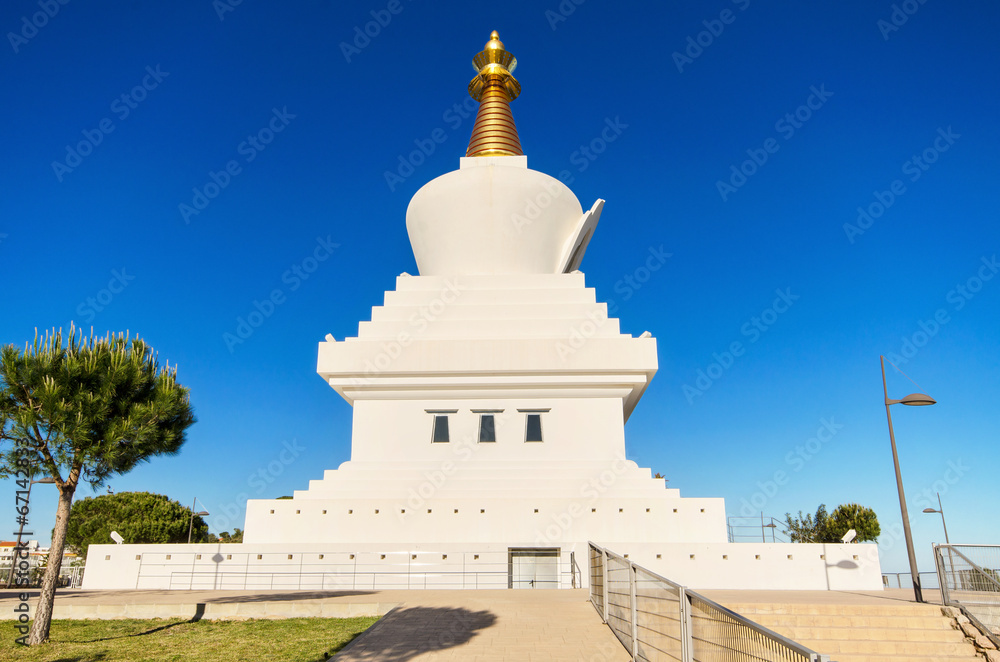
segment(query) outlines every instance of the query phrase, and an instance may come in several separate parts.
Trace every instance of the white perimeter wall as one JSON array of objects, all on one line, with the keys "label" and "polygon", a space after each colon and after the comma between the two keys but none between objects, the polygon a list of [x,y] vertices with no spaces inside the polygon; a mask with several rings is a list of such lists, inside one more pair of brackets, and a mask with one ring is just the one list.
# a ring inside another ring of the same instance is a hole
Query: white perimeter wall
[{"label": "white perimeter wall", "polygon": [[[416,545],[408,548],[388,543],[384,545],[296,544],[91,545],[82,588],[93,589],[346,590],[449,588],[507,588],[507,548],[497,546],[471,545]],[[694,589],[855,590],[882,590],[882,580],[876,544],[845,545],[749,543],[622,543],[611,549],[655,573]],[[589,554],[586,542],[561,547],[561,587],[570,587],[569,563],[571,551],[579,568],[578,580],[585,588],[589,583]]]}]

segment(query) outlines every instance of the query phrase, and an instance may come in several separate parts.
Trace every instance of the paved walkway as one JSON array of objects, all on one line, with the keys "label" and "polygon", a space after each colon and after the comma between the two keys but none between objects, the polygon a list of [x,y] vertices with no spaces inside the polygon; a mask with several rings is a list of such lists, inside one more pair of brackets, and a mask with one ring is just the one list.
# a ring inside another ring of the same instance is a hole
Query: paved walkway
[{"label": "paved walkway", "polygon": [[[587,590],[478,590],[310,591],[103,591],[63,589],[56,595],[55,618],[248,618],[337,617],[378,614],[382,619],[335,658],[341,662],[445,662],[461,660],[465,662],[512,660],[556,662],[626,662],[630,657],[590,604]],[[700,593],[724,606],[760,603],[781,604],[898,604],[913,601],[912,590],[889,589],[882,591],[837,592],[833,591],[765,591],[705,590]],[[0,590],[0,618],[8,618],[16,604],[17,592]],[[37,591],[32,591],[32,608],[37,600]],[[928,592],[927,598],[937,598],[936,592]]]},{"label": "paved walkway", "polygon": [[[332,617],[388,614],[334,659],[343,662],[373,661],[386,662],[464,661],[469,662],[509,660],[559,662],[628,662],[629,656],[590,603],[588,590],[423,590],[369,591],[127,591],[59,590],[54,611],[55,618],[243,618]],[[13,614],[17,593],[0,590],[0,618]],[[38,591],[31,591],[31,607],[37,600]]]},{"label": "paved walkway", "polygon": [[477,662],[513,660],[533,662],[627,662],[630,657],[591,605],[586,590],[457,591],[411,591],[404,603],[385,617],[335,658],[339,662],[463,661]]}]

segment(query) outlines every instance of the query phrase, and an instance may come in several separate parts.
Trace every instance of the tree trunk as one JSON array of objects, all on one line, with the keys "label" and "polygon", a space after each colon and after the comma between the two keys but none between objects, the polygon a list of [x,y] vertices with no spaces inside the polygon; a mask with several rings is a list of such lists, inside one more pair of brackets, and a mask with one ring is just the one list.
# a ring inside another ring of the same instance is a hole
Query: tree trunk
[{"label": "tree trunk", "polygon": [[41,591],[34,618],[28,639],[28,645],[42,644],[48,640],[52,617],[56,587],[60,573],[74,489],[65,484],[60,491],[52,542],[48,556],[47,567],[42,584]]}]

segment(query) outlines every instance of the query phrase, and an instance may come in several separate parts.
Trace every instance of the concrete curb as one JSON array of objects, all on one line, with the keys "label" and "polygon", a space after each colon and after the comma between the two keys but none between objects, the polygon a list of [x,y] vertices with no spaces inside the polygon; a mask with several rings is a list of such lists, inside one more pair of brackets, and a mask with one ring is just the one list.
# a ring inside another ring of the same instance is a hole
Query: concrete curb
[{"label": "concrete curb", "polygon": [[[166,619],[182,618],[189,620],[199,615],[201,619],[210,620],[284,619],[289,618],[346,618],[366,616],[383,616],[397,607],[399,603],[394,602],[384,603],[295,602],[285,601],[264,601],[260,602],[192,603],[166,604],[144,604],[62,605],[56,604],[53,611],[53,620]],[[19,615],[5,610],[0,613],[0,620],[14,620]],[[30,606],[29,617],[33,619],[37,600],[33,600]]]}]

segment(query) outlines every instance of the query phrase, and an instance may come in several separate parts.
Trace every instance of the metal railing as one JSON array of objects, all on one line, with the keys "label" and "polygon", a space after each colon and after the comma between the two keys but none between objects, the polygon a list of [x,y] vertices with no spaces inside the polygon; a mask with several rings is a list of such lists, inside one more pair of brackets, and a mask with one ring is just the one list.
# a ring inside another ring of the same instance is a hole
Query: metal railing
[{"label": "metal railing", "polygon": [[[65,564],[61,567],[59,587],[66,588],[79,588],[82,584],[82,579],[84,570],[84,566],[72,566]],[[40,585],[44,571],[44,567],[35,559],[29,567],[28,576],[30,581],[29,587],[36,588]],[[6,587],[9,578],[10,568],[10,564],[9,560],[4,560],[0,562],[0,587]]]},{"label": "metal railing", "polygon": [[758,542],[785,543],[790,542],[790,535],[787,529],[786,523],[761,513],[759,517],[727,516],[727,530],[729,542]]},{"label": "metal railing", "polygon": [[[195,553],[173,554],[172,561],[154,561],[143,559],[136,583],[136,589],[166,588],[172,590],[270,590],[274,589],[301,590],[451,589],[507,589],[511,582],[511,571],[508,561],[477,561],[474,567],[461,562],[450,566],[421,563],[383,561],[375,569],[372,563],[301,562],[292,565],[281,562],[240,562],[199,564]],[[530,581],[531,588],[575,588],[582,585],[582,574],[574,553],[559,558],[551,576]],[[528,588],[528,582],[515,582],[517,588]],[[459,556],[468,556],[470,562],[479,555],[468,553]]]},{"label": "metal railing", "polygon": [[1000,545],[958,545],[943,544],[934,546],[934,555],[944,604],[958,607],[1000,648]]},{"label": "metal railing", "polygon": [[[913,589],[913,585],[912,576],[910,572],[883,572],[882,576],[883,588]],[[931,590],[938,590],[939,586],[938,573],[935,571],[918,572],[921,587],[924,591]],[[925,595],[925,600],[929,597]]]},{"label": "metal railing", "polygon": [[679,662],[829,662],[829,656],[821,655],[738,614],[695,592],[635,564],[623,557],[593,543],[589,542],[591,601],[600,615],[635,661],[675,660]]}]

